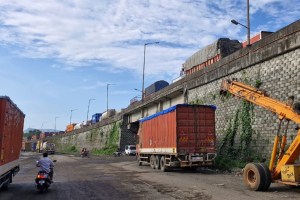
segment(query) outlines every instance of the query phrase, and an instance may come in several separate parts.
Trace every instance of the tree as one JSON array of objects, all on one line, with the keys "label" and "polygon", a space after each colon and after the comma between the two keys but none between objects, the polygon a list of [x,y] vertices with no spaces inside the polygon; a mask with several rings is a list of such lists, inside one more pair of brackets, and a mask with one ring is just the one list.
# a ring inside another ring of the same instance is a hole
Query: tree
[{"label": "tree", "polygon": [[41,131],[37,129],[32,129],[34,130],[31,130],[27,133],[22,134],[29,139],[30,137],[30,140],[33,135],[34,135],[38,136],[36,137],[38,138],[41,132]]}]

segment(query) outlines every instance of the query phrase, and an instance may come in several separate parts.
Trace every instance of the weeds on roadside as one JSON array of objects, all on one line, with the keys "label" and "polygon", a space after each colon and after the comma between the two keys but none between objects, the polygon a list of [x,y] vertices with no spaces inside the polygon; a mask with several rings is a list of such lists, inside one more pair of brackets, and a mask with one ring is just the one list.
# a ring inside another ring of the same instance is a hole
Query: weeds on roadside
[{"label": "weeds on roadside", "polygon": [[107,147],[106,147],[102,149],[92,149],[91,154],[96,155],[111,155],[115,152],[117,151],[118,147],[117,145],[112,145]]}]

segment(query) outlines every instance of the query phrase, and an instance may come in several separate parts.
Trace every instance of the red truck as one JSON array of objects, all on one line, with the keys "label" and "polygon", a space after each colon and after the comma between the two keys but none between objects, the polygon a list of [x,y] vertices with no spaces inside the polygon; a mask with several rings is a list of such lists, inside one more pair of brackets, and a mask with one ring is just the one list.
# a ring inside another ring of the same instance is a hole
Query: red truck
[{"label": "red truck", "polygon": [[139,128],[137,138],[137,157],[139,165],[148,162],[153,169],[161,169],[163,172],[173,167],[190,168],[195,169],[199,167],[207,167],[212,166],[216,153],[215,117],[215,106],[197,105],[179,104],[140,120]]},{"label": "red truck", "polygon": [[5,96],[0,96],[0,188],[7,189],[10,182],[12,182],[12,178],[19,170],[19,157],[22,146],[23,128],[25,115],[12,101],[9,97]]}]

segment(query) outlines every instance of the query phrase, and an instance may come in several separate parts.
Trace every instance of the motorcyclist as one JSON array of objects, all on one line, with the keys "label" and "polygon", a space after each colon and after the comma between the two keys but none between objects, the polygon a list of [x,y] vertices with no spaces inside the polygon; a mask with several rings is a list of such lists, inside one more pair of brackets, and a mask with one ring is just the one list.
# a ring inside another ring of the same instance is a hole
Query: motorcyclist
[{"label": "motorcyclist", "polygon": [[84,157],[88,156],[89,150],[88,152],[86,148],[82,148],[81,152],[81,156]]},{"label": "motorcyclist", "polygon": [[48,153],[46,152],[44,153],[43,154],[43,158],[40,159],[37,163],[37,167],[40,167],[40,171],[44,171],[48,174],[49,174],[51,182],[53,179],[53,169],[54,165],[53,161],[49,158],[48,157]]}]

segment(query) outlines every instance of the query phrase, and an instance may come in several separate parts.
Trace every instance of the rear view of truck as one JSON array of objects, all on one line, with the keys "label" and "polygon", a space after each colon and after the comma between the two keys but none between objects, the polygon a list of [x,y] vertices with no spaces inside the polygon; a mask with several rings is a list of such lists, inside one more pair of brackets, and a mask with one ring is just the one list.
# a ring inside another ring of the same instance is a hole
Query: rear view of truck
[{"label": "rear view of truck", "polygon": [[213,165],[213,161],[216,155],[215,114],[215,106],[214,106],[180,104],[179,104],[140,120],[140,124],[138,133],[137,158],[140,166],[144,163],[150,163],[150,166],[155,169],[161,169],[163,172],[173,167],[190,168],[196,169],[198,167],[208,167]]},{"label": "rear view of truck", "polygon": [[48,143],[47,141],[46,146],[46,152],[49,154],[55,154],[55,144],[53,143]]},{"label": "rear view of truck", "polygon": [[5,96],[0,96],[0,188],[7,189],[8,186],[12,181],[13,176],[19,171],[19,157],[22,146],[22,141],[24,120],[25,116],[21,110],[13,103],[9,97]]}]

